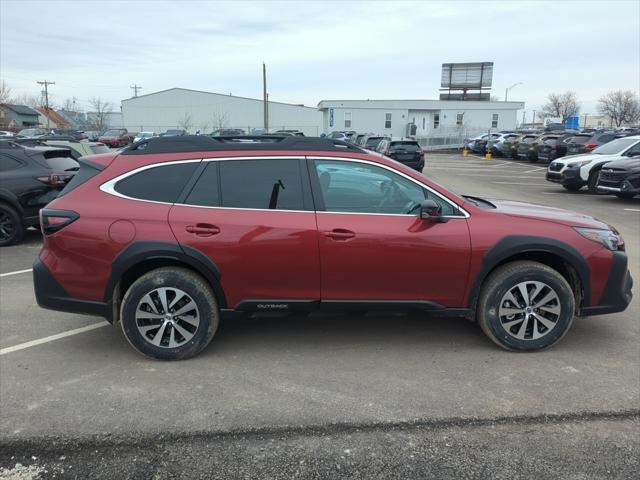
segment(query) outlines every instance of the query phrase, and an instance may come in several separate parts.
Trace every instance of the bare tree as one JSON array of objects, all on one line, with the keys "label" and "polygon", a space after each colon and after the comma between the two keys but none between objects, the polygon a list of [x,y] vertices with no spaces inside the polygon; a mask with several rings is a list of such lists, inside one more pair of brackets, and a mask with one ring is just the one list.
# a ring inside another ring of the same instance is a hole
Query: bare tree
[{"label": "bare tree", "polygon": [[104,101],[99,97],[94,97],[89,100],[89,104],[92,110],[89,115],[92,127],[101,132],[105,130],[109,126],[108,115],[112,110],[112,103]]},{"label": "bare tree", "polygon": [[[20,105],[24,105],[28,106],[32,108],[40,108],[45,106],[45,102],[44,97],[40,97],[33,95],[25,94],[21,94],[23,95],[16,96],[10,99],[13,104]],[[49,107],[52,107],[51,103]]]},{"label": "bare tree", "polygon": [[580,108],[576,93],[571,91],[568,91],[562,94],[551,93],[548,97],[548,102],[542,107],[542,115],[545,117],[560,117],[563,123],[570,117],[578,115]]},{"label": "bare tree", "polygon": [[218,129],[222,129],[226,127],[230,116],[228,112],[224,110],[220,109],[214,110],[212,118],[213,122],[213,127]]},{"label": "bare tree", "polygon": [[180,119],[177,123],[178,128],[181,128],[188,132],[190,132],[189,131],[193,125],[192,119],[190,114],[189,113],[185,113],[182,119]]},{"label": "bare tree", "polygon": [[598,102],[598,110],[600,114],[608,116],[615,124],[618,127],[624,124],[632,124],[640,120],[640,103],[634,93],[629,90],[625,91],[619,90],[610,92],[602,96]]},{"label": "bare tree", "polygon": [[3,79],[0,83],[0,104],[8,104],[12,103],[11,90],[11,89],[6,83]]},{"label": "bare tree", "polygon": [[63,102],[62,106],[62,110],[68,111],[71,112],[77,112],[79,111],[77,97],[73,96],[75,97],[69,98],[68,98]]}]

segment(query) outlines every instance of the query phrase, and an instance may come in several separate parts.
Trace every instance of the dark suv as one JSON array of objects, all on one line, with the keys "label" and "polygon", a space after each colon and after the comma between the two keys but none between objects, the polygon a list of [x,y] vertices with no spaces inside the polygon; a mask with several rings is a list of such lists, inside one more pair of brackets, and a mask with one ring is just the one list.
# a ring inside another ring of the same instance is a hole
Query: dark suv
[{"label": "dark suv", "polygon": [[384,155],[408,166],[420,172],[423,170],[425,163],[423,150],[416,140],[382,140],[376,149]]},{"label": "dark suv", "polygon": [[82,159],[80,172],[40,214],[45,243],[33,269],[36,298],[41,307],[103,316],[120,327],[131,346],[145,355],[166,360],[194,356],[208,346],[218,327],[220,317],[259,312],[293,312],[301,314],[317,310],[404,310],[474,319],[493,342],[510,351],[540,350],[561,340],[576,315],[597,315],[625,310],[631,300],[632,281],[628,270],[624,242],[614,228],[595,219],[554,208],[454,194],[405,165],[341,141],[306,136],[221,138],[187,136],[149,139],[121,151]]},{"label": "dark suv", "polygon": [[0,246],[12,245],[21,241],[27,228],[38,224],[38,211],[57,196],[59,192],[74,175],[78,169],[78,163],[72,158],[68,149],[49,147],[30,148],[10,141],[0,141]]}]

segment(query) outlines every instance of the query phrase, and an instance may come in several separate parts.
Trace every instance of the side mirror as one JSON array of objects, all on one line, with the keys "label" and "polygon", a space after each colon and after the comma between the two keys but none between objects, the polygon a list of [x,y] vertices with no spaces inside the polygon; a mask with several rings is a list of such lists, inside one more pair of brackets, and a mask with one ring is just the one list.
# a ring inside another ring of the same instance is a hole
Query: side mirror
[{"label": "side mirror", "polygon": [[440,204],[431,199],[427,199],[422,202],[420,206],[420,215],[421,219],[434,222],[444,222],[447,220],[442,217],[442,208]]}]

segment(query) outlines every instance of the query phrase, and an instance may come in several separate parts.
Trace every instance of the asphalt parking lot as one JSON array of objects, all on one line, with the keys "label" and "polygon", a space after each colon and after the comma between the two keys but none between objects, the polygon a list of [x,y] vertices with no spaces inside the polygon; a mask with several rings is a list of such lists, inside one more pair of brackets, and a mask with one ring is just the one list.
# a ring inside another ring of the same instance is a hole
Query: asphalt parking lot
[{"label": "asphalt parking lot", "polygon": [[[40,248],[39,232],[31,231],[23,244],[0,250],[0,479],[24,472],[55,478],[174,478],[182,471],[192,471],[192,478],[489,478],[631,478],[638,472],[640,451],[640,338],[638,293],[625,313],[578,319],[565,339],[547,352],[514,355],[496,348],[473,323],[464,320],[427,318],[419,315],[313,315],[309,317],[249,318],[223,322],[212,344],[196,359],[171,363],[148,360],[134,353],[118,330],[97,318],[42,310],[35,304],[30,267]],[[571,192],[544,180],[545,165],[472,156],[428,154],[425,174],[456,192],[492,198],[507,198],[560,207],[595,216],[615,226],[625,237],[633,278],[640,281],[640,200]]]}]

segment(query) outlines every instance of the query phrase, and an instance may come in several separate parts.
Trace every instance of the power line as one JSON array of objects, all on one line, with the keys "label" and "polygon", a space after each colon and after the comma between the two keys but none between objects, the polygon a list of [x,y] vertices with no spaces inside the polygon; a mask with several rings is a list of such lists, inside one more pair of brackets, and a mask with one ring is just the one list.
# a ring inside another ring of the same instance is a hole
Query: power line
[{"label": "power line", "polygon": [[138,90],[141,90],[142,88],[143,87],[136,85],[138,84],[134,84],[134,86],[129,87],[134,90],[134,97],[137,97],[138,95]]},{"label": "power line", "polygon": [[47,127],[49,130],[50,126],[49,112],[48,91],[48,86],[51,85],[55,85],[55,82],[51,82],[44,80],[46,81],[37,81],[38,84],[43,85],[44,85],[45,97],[45,109],[47,113],[45,116],[46,116],[47,120]]}]

